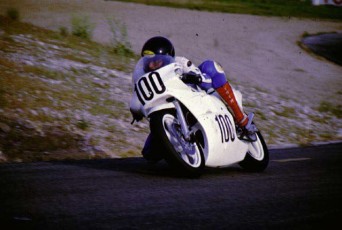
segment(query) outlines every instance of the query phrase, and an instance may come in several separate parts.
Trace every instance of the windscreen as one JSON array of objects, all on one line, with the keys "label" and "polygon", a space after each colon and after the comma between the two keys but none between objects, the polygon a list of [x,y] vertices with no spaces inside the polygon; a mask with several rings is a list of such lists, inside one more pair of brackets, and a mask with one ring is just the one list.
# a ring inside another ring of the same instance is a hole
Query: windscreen
[{"label": "windscreen", "polygon": [[143,69],[145,73],[157,70],[174,62],[175,62],[175,59],[173,57],[166,55],[147,55],[143,57],[142,56]]}]

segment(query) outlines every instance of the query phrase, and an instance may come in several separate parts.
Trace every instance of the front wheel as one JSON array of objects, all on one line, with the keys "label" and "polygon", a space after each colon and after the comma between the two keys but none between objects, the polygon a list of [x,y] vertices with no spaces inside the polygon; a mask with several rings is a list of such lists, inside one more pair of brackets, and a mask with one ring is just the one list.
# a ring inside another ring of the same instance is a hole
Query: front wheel
[{"label": "front wheel", "polygon": [[182,174],[189,177],[197,177],[201,175],[204,169],[205,165],[205,161],[201,145],[200,146],[194,137],[192,141],[187,141],[182,134],[181,129],[180,123],[177,118],[175,111],[171,109],[169,110],[164,110],[158,111],[154,113],[150,116],[150,125],[151,131],[156,138],[158,138],[159,143],[162,143],[165,151],[164,153],[165,159],[173,168],[177,170]]},{"label": "front wheel", "polygon": [[242,162],[239,163],[241,167],[248,171],[256,172],[260,172],[265,170],[267,168],[269,161],[269,154],[268,149],[263,137],[260,132],[257,132],[257,140],[254,142],[250,142],[249,144],[248,151],[245,158]]}]

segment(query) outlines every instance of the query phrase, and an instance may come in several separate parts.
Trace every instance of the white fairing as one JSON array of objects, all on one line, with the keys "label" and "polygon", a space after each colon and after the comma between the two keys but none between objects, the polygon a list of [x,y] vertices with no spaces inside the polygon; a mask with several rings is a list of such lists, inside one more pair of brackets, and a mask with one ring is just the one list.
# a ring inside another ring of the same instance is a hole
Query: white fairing
[{"label": "white fairing", "polygon": [[[210,95],[199,89],[195,89],[183,83],[180,78],[182,73],[180,65],[173,62],[155,71],[149,72],[143,75],[139,78],[135,76],[133,84],[135,88],[131,102],[131,110],[142,113],[146,118],[152,112],[167,108],[174,108],[173,102],[167,102],[167,99],[174,97],[179,101],[197,118],[198,122],[195,129],[200,129],[204,137],[205,145],[203,149],[204,155],[206,159],[206,166],[213,167],[224,167],[242,161],[245,157],[248,150],[248,143],[242,141],[237,138],[234,120],[224,103],[214,95]],[[237,99],[241,107],[241,93],[236,93]]]}]

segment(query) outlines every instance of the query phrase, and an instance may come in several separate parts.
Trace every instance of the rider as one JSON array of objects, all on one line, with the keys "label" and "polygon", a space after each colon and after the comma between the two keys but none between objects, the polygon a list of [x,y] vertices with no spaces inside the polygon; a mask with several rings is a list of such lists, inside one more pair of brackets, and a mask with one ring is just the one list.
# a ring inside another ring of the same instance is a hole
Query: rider
[{"label": "rider", "polygon": [[[187,73],[192,72],[201,76],[202,78],[202,82],[199,86],[206,91],[213,87],[216,91],[226,103],[233,114],[235,120],[238,125],[247,135],[254,132],[245,129],[249,119],[240,107],[236,99],[232,88],[227,80],[223,69],[218,63],[212,60],[207,60],[205,61],[197,67],[190,61],[184,57],[175,56],[175,50],[173,45],[166,37],[157,36],[149,39],[143,46],[141,53],[142,58],[151,55],[151,62],[147,65],[149,69],[142,71],[141,66],[138,62],[133,74],[133,78],[139,77],[145,73],[155,70],[162,66],[160,60],[152,58],[155,56],[162,55],[167,55],[175,58],[175,61],[181,65],[183,69],[183,73]],[[142,152],[145,158],[149,158],[148,156],[151,149],[151,142],[153,137],[150,134],[146,141],[144,148]],[[131,105],[131,111],[134,119],[138,121],[142,119],[142,114],[138,111],[134,111],[134,106]]]}]

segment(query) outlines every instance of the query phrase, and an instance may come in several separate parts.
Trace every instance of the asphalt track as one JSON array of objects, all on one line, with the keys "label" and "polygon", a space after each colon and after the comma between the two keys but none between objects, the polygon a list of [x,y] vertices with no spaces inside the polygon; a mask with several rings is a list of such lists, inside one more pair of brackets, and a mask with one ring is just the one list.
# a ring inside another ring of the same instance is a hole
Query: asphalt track
[{"label": "asphalt track", "polygon": [[321,228],[330,229],[342,219],[342,143],[301,148],[270,150],[270,165],[264,173],[246,173],[238,165],[223,169],[206,169],[205,173],[200,179],[188,179],[177,176],[164,164],[149,165],[141,158],[26,163],[4,164],[0,165],[0,229],[149,229],[317,229]]}]

